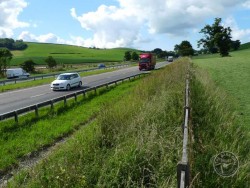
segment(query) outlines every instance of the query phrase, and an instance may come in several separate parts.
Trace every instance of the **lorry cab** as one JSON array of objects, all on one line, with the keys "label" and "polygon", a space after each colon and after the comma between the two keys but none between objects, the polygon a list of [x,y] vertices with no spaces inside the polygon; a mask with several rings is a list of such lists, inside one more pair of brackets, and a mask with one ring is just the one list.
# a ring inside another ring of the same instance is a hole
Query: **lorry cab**
[{"label": "lorry cab", "polygon": [[144,54],[140,54],[139,64],[139,68],[140,72],[142,70],[151,70],[155,69],[156,60],[156,56],[154,54],[150,53],[142,53]]},{"label": "lorry cab", "polygon": [[168,56],[167,61],[169,62],[173,62],[174,58],[173,56]]}]

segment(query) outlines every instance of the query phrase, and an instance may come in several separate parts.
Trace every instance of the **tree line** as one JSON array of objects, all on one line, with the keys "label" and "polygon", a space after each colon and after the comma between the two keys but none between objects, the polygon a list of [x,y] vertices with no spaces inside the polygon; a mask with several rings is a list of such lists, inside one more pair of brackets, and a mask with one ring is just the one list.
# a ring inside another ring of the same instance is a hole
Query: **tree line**
[{"label": "tree line", "polygon": [[27,48],[28,46],[27,44],[22,41],[24,40],[15,40],[11,38],[0,38],[0,48],[6,48],[10,50],[23,50]]},{"label": "tree line", "polygon": [[138,53],[152,53],[156,54],[157,58],[164,58],[168,56],[174,56],[176,55],[175,52],[171,51],[163,51],[163,50],[159,48],[155,48],[154,50],[150,51],[141,51],[137,53],[137,52],[133,51],[126,51],[124,55],[124,61],[131,61],[129,60],[135,61],[139,60],[139,55]]},{"label": "tree line", "polygon": [[240,40],[233,41],[232,38],[231,33],[232,31],[230,27],[223,27],[221,23],[223,19],[219,18],[215,18],[214,23],[211,25],[206,25],[205,27],[201,29],[199,33],[203,34],[203,38],[202,38],[198,41],[198,45],[199,49],[202,45],[203,48],[199,51],[195,51],[189,41],[186,40],[181,42],[180,44],[175,45],[174,49],[176,53],[182,56],[190,56],[194,55],[198,53],[204,54],[211,53],[211,54],[218,53],[223,57],[228,56],[230,51],[234,51],[239,49],[241,43]]}]

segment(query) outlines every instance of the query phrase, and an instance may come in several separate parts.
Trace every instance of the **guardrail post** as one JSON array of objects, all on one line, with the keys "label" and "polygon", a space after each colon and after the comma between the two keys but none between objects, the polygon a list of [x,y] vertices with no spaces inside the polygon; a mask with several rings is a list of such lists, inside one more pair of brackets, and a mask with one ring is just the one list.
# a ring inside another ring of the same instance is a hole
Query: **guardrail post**
[{"label": "guardrail post", "polygon": [[189,187],[190,170],[189,164],[184,162],[179,162],[177,165],[177,184],[178,188],[184,188]]},{"label": "guardrail post", "polygon": [[77,97],[76,93],[74,93],[75,103],[77,101]]},{"label": "guardrail post", "polygon": [[16,78],[15,80],[15,85],[16,83]]},{"label": "guardrail post", "polygon": [[16,110],[14,113],[15,122],[18,122],[18,114]]},{"label": "guardrail post", "polygon": [[64,106],[68,105],[67,104],[67,100],[65,95],[64,97]]},{"label": "guardrail post", "polygon": [[86,97],[86,93],[84,89],[83,91],[83,97],[85,98]]},{"label": "guardrail post", "polygon": [[106,85],[106,89],[109,89],[109,85],[107,83]]},{"label": "guardrail post", "polygon": [[95,96],[97,93],[97,89],[98,88],[94,87],[95,92]]},{"label": "guardrail post", "polygon": [[39,116],[38,111],[38,105],[35,105],[35,114],[37,118]]},{"label": "guardrail post", "polygon": [[54,107],[53,100],[50,100],[51,108],[52,110]]}]

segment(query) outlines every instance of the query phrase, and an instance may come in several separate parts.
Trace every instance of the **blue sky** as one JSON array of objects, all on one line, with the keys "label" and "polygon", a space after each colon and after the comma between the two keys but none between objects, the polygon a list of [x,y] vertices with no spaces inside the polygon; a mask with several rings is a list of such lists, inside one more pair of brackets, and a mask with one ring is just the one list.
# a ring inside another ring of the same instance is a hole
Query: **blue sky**
[{"label": "blue sky", "polygon": [[184,40],[188,40],[192,44],[193,48],[197,49],[197,41],[203,36],[198,32],[207,24],[212,24],[216,17],[222,18],[223,25],[227,27],[231,27],[233,40],[239,40],[243,43],[250,42],[250,0],[185,0],[101,0],[4,0],[0,0],[0,38],[6,38],[23,39],[24,41],[35,42],[42,42],[68,44],[89,47],[109,48],[120,47],[129,47],[144,50],[152,50],[156,48],[160,48],[164,50],[173,50],[175,45],[180,43]]}]

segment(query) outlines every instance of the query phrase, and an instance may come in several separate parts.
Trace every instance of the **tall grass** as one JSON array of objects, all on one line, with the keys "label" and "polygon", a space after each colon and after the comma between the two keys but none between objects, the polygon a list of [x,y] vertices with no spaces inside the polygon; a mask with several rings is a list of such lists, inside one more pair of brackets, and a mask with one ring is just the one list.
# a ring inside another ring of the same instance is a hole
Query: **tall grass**
[{"label": "tall grass", "polygon": [[181,125],[183,114],[185,73],[187,64],[185,60],[180,60],[169,66],[165,69],[156,71],[151,75],[145,78],[139,83],[137,87],[125,95],[122,95],[122,99],[118,101],[112,100],[101,108],[101,114],[97,115],[97,120],[90,125],[81,129],[64,145],[34,168],[24,171],[16,176],[13,181],[9,183],[9,187],[176,187],[176,165],[180,158],[182,149],[182,136]]},{"label": "tall grass", "polygon": [[88,92],[86,97],[78,97],[77,103],[73,100],[68,100],[65,107],[63,101],[53,107],[51,111],[50,108],[45,108],[39,109],[39,116],[38,118],[32,113],[19,117],[19,122],[17,123],[13,120],[9,120],[0,122],[0,162],[0,173],[4,172],[14,166],[18,165],[19,159],[35,151],[39,151],[44,147],[49,146],[55,142],[59,138],[66,136],[85,124],[95,117],[99,112],[102,105],[108,102],[110,97],[114,100],[119,99],[122,95],[130,90],[136,82],[131,82],[118,86],[114,93],[114,87],[110,87],[109,89],[100,89],[96,95],[94,92]]}]

